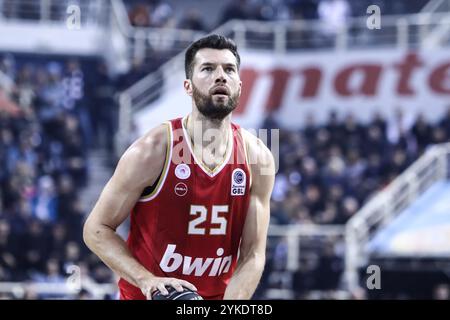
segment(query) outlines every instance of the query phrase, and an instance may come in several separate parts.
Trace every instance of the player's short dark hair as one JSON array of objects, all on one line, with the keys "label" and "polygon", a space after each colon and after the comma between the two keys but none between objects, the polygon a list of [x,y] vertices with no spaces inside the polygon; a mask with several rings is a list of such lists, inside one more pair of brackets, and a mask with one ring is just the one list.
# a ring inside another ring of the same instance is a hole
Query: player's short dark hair
[{"label": "player's short dark hair", "polygon": [[191,44],[187,50],[185,54],[185,73],[187,79],[191,79],[193,72],[193,67],[196,53],[201,49],[206,48],[217,49],[221,50],[226,49],[230,50],[236,58],[237,67],[239,70],[240,64],[240,57],[237,51],[237,47],[233,40],[223,36],[216,34],[211,34],[200,39]]}]

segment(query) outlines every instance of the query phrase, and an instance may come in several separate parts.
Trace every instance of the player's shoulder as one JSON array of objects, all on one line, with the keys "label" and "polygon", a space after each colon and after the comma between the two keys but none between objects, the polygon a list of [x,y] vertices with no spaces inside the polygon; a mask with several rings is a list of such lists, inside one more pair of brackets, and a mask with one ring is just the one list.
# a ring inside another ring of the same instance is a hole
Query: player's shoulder
[{"label": "player's shoulder", "polygon": [[135,165],[140,165],[157,164],[164,161],[168,143],[169,136],[168,132],[170,128],[168,123],[163,123],[150,130],[134,141],[131,145],[125,152],[122,157]]},{"label": "player's shoulder", "polygon": [[241,127],[240,129],[241,135],[246,146],[247,151],[250,164],[254,165],[258,167],[262,165],[265,166],[269,165],[270,167],[274,162],[273,154],[260,138],[256,136],[249,131]]}]

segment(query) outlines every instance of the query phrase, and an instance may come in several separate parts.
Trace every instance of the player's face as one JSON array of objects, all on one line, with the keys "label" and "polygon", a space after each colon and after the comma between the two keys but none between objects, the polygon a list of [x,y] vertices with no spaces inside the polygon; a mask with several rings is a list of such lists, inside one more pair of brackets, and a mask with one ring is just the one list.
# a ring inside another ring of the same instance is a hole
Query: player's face
[{"label": "player's face", "polygon": [[237,106],[241,91],[241,82],[238,71],[235,57],[232,52],[226,49],[221,50],[205,48],[198,51],[195,58],[191,82],[192,88],[192,96],[199,111],[208,118],[221,120],[234,110]]}]

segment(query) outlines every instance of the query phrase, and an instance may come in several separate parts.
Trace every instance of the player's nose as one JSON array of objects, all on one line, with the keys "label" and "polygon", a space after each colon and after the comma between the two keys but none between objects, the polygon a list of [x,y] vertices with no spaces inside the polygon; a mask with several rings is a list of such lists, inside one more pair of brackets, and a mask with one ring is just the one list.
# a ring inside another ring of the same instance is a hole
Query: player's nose
[{"label": "player's nose", "polygon": [[220,67],[218,68],[217,68],[215,76],[215,83],[219,83],[221,82],[226,83],[226,79],[224,70]]}]

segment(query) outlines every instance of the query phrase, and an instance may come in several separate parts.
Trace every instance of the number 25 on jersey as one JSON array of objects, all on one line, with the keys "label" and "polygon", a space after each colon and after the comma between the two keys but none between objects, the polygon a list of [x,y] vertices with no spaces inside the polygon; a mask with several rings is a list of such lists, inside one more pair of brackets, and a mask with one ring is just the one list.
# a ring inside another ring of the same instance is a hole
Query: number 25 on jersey
[{"label": "number 25 on jersey", "polygon": [[[213,205],[209,215],[208,210],[204,205],[191,205],[190,210],[190,216],[194,216],[195,218],[189,222],[188,230],[188,234],[193,235],[203,235],[207,234],[212,235],[225,235],[227,227],[227,218],[229,207],[228,205]],[[214,224],[214,227],[207,228],[200,226],[203,223],[208,220],[209,218],[210,224]]]}]

